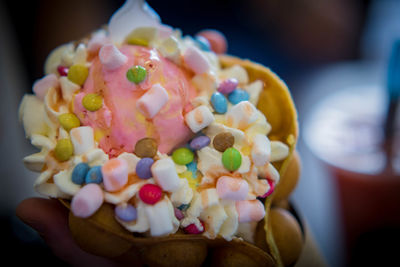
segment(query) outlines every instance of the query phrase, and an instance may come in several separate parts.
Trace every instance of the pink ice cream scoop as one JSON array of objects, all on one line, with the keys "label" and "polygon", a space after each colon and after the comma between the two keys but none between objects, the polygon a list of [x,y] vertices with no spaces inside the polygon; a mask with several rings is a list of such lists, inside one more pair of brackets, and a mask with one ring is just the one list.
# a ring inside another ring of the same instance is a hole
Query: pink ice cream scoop
[{"label": "pink ice cream scoop", "polygon": [[[139,46],[125,45],[115,52],[118,62],[111,64],[108,56],[112,59],[113,55],[107,55],[107,64],[105,64],[104,54],[102,58],[96,57],[92,62],[88,77],[80,93],[76,95],[73,104],[73,109],[83,125],[91,126],[94,130],[94,136],[100,147],[108,154],[113,157],[125,152],[132,152],[137,141],[146,137],[154,138],[158,143],[158,150],[162,153],[168,153],[176,146],[189,140],[193,135],[192,131],[185,125],[184,115],[193,109],[191,101],[196,95],[196,89],[190,84],[191,74],[160,55],[157,50]],[[103,97],[103,107],[96,111],[89,111],[84,108],[82,102],[83,97],[90,93],[97,93]],[[131,81],[127,77],[128,70],[136,66],[140,66],[146,69],[146,78],[141,82],[137,84]],[[154,99],[153,105],[149,101],[151,94],[154,98],[161,97],[163,99]],[[147,114],[148,108],[152,109],[151,117]],[[160,107],[151,107],[158,104]]]}]

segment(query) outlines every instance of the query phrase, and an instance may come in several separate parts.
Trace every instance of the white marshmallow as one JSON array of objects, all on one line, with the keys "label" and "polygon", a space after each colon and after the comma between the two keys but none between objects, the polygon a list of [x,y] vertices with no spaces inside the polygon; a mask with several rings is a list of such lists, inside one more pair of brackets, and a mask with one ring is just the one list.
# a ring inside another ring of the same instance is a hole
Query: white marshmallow
[{"label": "white marshmallow", "polygon": [[116,46],[112,44],[104,44],[106,45],[102,46],[99,52],[99,58],[101,63],[106,70],[114,70],[120,67],[126,63],[128,59],[124,54],[122,54]]},{"label": "white marshmallow", "polygon": [[168,58],[177,63],[179,61],[180,55],[180,49],[179,44],[176,38],[172,36],[170,36],[170,37],[161,42],[161,43],[158,47],[158,48],[160,52],[164,57]]},{"label": "white marshmallow", "polygon": [[123,159],[127,162],[128,166],[128,174],[136,174],[136,166],[140,159],[140,158],[135,155],[136,154],[124,152],[118,156],[118,158]]},{"label": "white marshmallow", "polygon": [[168,205],[167,200],[162,200],[164,201],[160,201],[153,205],[145,205],[145,212],[149,221],[150,226],[150,230],[151,236],[160,236],[165,235],[171,233],[174,229],[171,216]]},{"label": "white marshmallow", "polygon": [[237,201],[236,204],[236,209],[239,216],[238,219],[239,223],[257,221],[259,221],[264,218],[265,214],[265,208],[261,201],[257,200],[245,200],[241,201]]},{"label": "white marshmallow", "polygon": [[219,232],[224,222],[228,217],[222,205],[215,205],[211,207],[204,210],[201,214],[200,219],[204,221],[208,227],[206,228],[207,230],[204,235],[208,237],[209,238],[215,238]]},{"label": "white marshmallow", "polygon": [[117,158],[113,158],[107,162],[102,166],[101,170],[103,177],[103,181],[104,187],[107,191],[112,192],[113,192],[117,191],[121,189],[127,184],[128,180],[128,166],[125,160]]},{"label": "white marshmallow", "polygon": [[78,127],[71,129],[70,133],[72,144],[73,142],[74,150],[74,154],[77,155],[81,155],[95,148],[94,137],[93,129],[91,127],[87,126],[80,126],[82,127]]},{"label": "white marshmallow", "polygon": [[221,199],[240,200],[245,200],[247,196],[249,190],[249,186],[245,179],[239,178],[234,178],[227,176],[223,176],[218,179],[216,186],[216,189],[218,194]]},{"label": "white marshmallow", "polygon": [[169,158],[165,158],[158,160],[152,165],[151,170],[152,173],[154,178],[158,185],[160,185],[163,190],[166,191],[172,192],[178,189],[180,185],[180,179],[176,171],[174,162],[173,162],[171,158],[167,157]]},{"label": "white marshmallow", "polygon": [[50,88],[55,88],[59,86],[59,84],[58,77],[54,74],[49,74],[43,77],[43,78],[36,81],[33,86],[33,91],[38,98],[42,100],[44,100],[45,97],[47,93]]},{"label": "white marshmallow", "polygon": [[207,59],[203,54],[197,47],[191,46],[186,49],[186,50],[183,55],[183,58],[185,63],[193,72],[197,74],[201,74],[207,72],[210,68],[210,64]]},{"label": "white marshmallow", "polygon": [[263,83],[261,80],[257,80],[252,83],[244,87],[244,88],[249,94],[249,100],[253,105],[257,105],[259,98],[259,96],[263,88]]},{"label": "white marshmallow", "polygon": [[248,127],[248,126],[256,121],[258,117],[257,110],[253,104],[252,104],[248,101],[243,101],[231,107],[228,111],[226,115],[227,124],[235,128],[243,129]]},{"label": "white marshmallow", "polygon": [[247,84],[249,79],[248,76],[248,75],[245,69],[239,65],[234,65],[234,66],[224,69],[220,72],[220,76],[221,80],[231,78],[235,78],[237,79],[239,83]]},{"label": "white marshmallow", "polygon": [[253,139],[253,143],[251,153],[252,159],[255,166],[262,166],[266,164],[269,160],[271,155],[271,143],[267,136],[260,134],[256,134]]},{"label": "white marshmallow", "polygon": [[137,108],[145,117],[149,118],[153,118],[165,105],[168,101],[169,98],[168,93],[164,87],[163,87],[159,84],[155,84],[143,95],[140,98],[136,103]]},{"label": "white marshmallow", "polygon": [[65,77],[60,77],[60,82],[62,94],[63,99],[69,102],[71,101],[73,97],[75,92],[80,89],[80,86],[75,83],[71,81],[66,77],[64,76]]},{"label": "white marshmallow", "polygon": [[280,178],[280,174],[279,173],[271,163],[269,163],[263,166],[257,167],[258,172],[258,176],[265,179],[270,179],[276,182],[276,183],[278,182]]},{"label": "white marshmallow", "polygon": [[72,61],[73,61],[73,64],[83,64],[83,65],[87,63],[87,50],[85,44],[81,43],[77,46],[77,47],[74,54]]},{"label": "white marshmallow", "polygon": [[185,121],[186,123],[192,131],[192,132],[196,133],[203,129],[212,123],[215,119],[213,115],[209,109],[205,106],[199,106],[191,111],[185,115]]}]

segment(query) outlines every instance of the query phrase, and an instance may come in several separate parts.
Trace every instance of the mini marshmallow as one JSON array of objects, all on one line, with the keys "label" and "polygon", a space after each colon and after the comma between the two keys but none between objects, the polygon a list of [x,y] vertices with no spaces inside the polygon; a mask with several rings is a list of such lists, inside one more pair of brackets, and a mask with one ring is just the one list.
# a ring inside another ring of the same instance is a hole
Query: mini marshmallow
[{"label": "mini marshmallow", "polygon": [[128,181],[128,166],[125,160],[117,158],[115,158],[110,160],[103,165],[101,169],[103,177],[103,181],[105,189],[110,192],[114,192],[119,190],[123,187],[125,186]]},{"label": "mini marshmallow", "polygon": [[245,200],[247,196],[249,190],[249,186],[248,184],[244,179],[240,178],[234,178],[227,176],[223,176],[218,179],[216,186],[216,189],[219,197],[222,199],[228,199],[237,201],[240,200]]},{"label": "mini marshmallow", "polygon": [[192,131],[192,132],[196,133],[203,129],[212,123],[215,119],[213,115],[209,109],[205,106],[202,105],[194,109],[185,115],[185,121],[186,123]]},{"label": "mini marshmallow", "polygon": [[74,54],[72,61],[73,61],[73,64],[86,64],[87,58],[87,50],[85,44],[81,43],[77,46],[77,47]]},{"label": "mini marshmallow", "polygon": [[104,199],[103,192],[99,185],[94,183],[90,183],[81,188],[77,194],[72,198],[71,207],[71,211],[76,217],[85,218],[89,217],[95,213],[99,209],[102,204]]},{"label": "mini marshmallow", "polygon": [[152,205],[145,205],[145,213],[147,216],[150,226],[151,236],[160,236],[168,234],[172,232],[174,228],[172,221],[171,214],[170,215],[168,204],[166,200],[164,200]]},{"label": "mini marshmallow", "polygon": [[168,93],[160,84],[154,84],[145,94],[141,96],[139,100],[136,102],[136,106],[139,111],[146,117],[149,118],[153,118],[165,105],[168,101],[169,98]]},{"label": "mini marshmallow", "polygon": [[227,115],[226,113],[226,118],[228,126],[235,128],[243,129],[248,127],[251,124],[256,121],[258,117],[257,110],[253,104],[248,101],[241,101],[228,110]]},{"label": "mini marshmallow", "polygon": [[42,100],[44,100],[45,97],[47,93],[50,88],[55,88],[59,86],[59,84],[58,77],[54,74],[49,74],[43,77],[43,78],[36,81],[33,86],[33,91],[38,98]]},{"label": "mini marshmallow", "polygon": [[96,52],[104,45],[109,41],[104,30],[100,30],[96,32],[92,35],[92,36],[88,43],[88,51],[92,53],[94,53]]},{"label": "mini marshmallow", "polygon": [[265,214],[265,208],[261,201],[257,200],[249,200],[237,201],[236,204],[236,209],[238,213],[238,219],[239,223],[254,222],[260,221],[260,220],[264,218]]},{"label": "mini marshmallow", "polygon": [[166,191],[172,192],[178,189],[180,185],[180,179],[176,171],[175,166],[175,165],[172,159],[168,157],[169,158],[165,158],[158,160],[152,165],[151,170],[152,173],[154,178],[158,185],[160,185],[163,190]]},{"label": "mini marshmallow", "polygon": [[106,45],[102,46],[99,52],[99,58],[101,63],[106,70],[114,70],[120,67],[126,63],[128,59],[124,54],[122,54],[116,46],[112,44],[104,44]]},{"label": "mini marshmallow", "polygon": [[219,204],[219,197],[216,189],[214,188],[208,188],[210,189],[206,189],[200,192],[201,204],[202,208],[205,209],[212,206]]},{"label": "mini marshmallow", "polygon": [[272,162],[281,160],[287,157],[289,153],[289,148],[287,145],[280,141],[271,141],[271,156],[270,161]]},{"label": "mini marshmallow", "polygon": [[190,69],[197,74],[201,74],[206,72],[210,69],[210,65],[207,59],[203,54],[197,47],[191,46],[186,49],[186,50],[183,55],[183,57],[184,61],[189,68]]},{"label": "mini marshmallow", "polygon": [[267,136],[260,134],[256,134],[253,139],[253,144],[251,152],[252,159],[255,166],[262,166],[266,164],[270,159],[271,153],[271,143]]},{"label": "mini marshmallow", "polygon": [[128,165],[128,174],[136,174],[136,166],[140,159],[140,158],[135,155],[136,154],[124,152],[117,157],[126,161]]},{"label": "mini marshmallow", "polygon": [[234,65],[234,66],[227,68],[223,69],[220,73],[221,79],[235,78],[237,79],[239,83],[247,84],[249,80],[249,78],[247,72],[242,66],[238,65]]},{"label": "mini marshmallow", "polygon": [[73,142],[75,156],[76,155],[81,155],[95,148],[94,137],[93,129],[91,127],[87,126],[80,126],[82,127],[78,127],[71,129],[70,133],[72,144]]}]

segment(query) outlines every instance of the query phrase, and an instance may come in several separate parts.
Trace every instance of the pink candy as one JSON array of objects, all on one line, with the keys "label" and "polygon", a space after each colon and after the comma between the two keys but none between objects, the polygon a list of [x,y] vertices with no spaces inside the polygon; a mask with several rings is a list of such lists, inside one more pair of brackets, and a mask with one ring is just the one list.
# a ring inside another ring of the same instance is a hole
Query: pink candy
[{"label": "pink candy", "polygon": [[264,218],[265,214],[265,208],[263,204],[258,200],[257,199],[255,200],[249,200],[237,201],[236,204],[236,209],[238,213],[239,217],[238,218],[239,223],[250,222],[255,222],[259,221]]},{"label": "pink candy", "polygon": [[38,98],[42,100],[44,100],[45,96],[50,88],[55,88],[59,86],[59,84],[58,77],[54,74],[49,74],[43,77],[43,78],[36,81],[33,86],[33,91]]},{"label": "pink candy", "polygon": [[102,167],[103,181],[105,189],[110,192],[114,192],[119,190],[125,186],[128,180],[128,166],[125,160],[117,158],[114,158],[105,163]]},{"label": "pink candy", "polygon": [[118,48],[111,44],[107,44],[102,47],[101,48],[99,52],[99,57],[100,61],[106,70],[114,70],[120,67],[126,63],[128,59],[127,57],[118,50]]},{"label": "pink candy", "polygon": [[72,198],[71,207],[72,212],[76,217],[85,218],[89,217],[95,213],[99,209],[103,202],[104,198],[103,192],[99,185],[94,183],[90,183],[81,188],[76,195]]},{"label": "pink candy", "polygon": [[159,84],[154,84],[145,94],[141,96],[141,98],[137,101],[136,106],[139,111],[146,117],[149,118],[153,118],[165,105],[168,102],[169,98],[168,93],[164,87],[163,87]]},{"label": "pink candy", "polygon": [[144,184],[139,191],[139,196],[142,201],[147,204],[153,205],[159,201],[162,197],[162,190],[159,186],[152,184]]},{"label": "pink candy", "polygon": [[184,228],[185,233],[190,234],[200,234],[204,232],[205,230],[204,222],[200,220],[201,225],[202,223],[203,228],[201,231],[194,223],[189,225]]},{"label": "pink candy", "polygon": [[247,196],[249,188],[248,184],[244,179],[240,178],[234,178],[227,176],[223,176],[218,179],[216,186],[216,188],[218,195],[221,199],[240,200],[245,200]]},{"label": "pink candy", "polygon": [[207,59],[198,48],[192,46],[188,48],[185,50],[183,57],[186,64],[191,70],[197,74],[201,74],[206,72],[210,69],[210,65]]}]

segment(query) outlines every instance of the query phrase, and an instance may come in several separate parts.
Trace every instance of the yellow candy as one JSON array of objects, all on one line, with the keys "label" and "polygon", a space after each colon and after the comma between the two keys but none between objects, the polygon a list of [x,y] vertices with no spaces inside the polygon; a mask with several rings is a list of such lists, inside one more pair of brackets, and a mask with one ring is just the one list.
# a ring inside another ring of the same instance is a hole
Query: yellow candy
[{"label": "yellow candy", "polygon": [[58,118],[59,121],[61,125],[65,130],[69,131],[73,128],[81,126],[80,125],[80,121],[76,115],[72,113],[64,113],[66,114],[61,114]]},{"label": "yellow candy", "polygon": [[57,144],[54,151],[55,157],[60,161],[66,161],[70,159],[70,158],[73,154],[74,148],[73,150],[73,145],[70,139],[60,139],[57,143]]},{"label": "yellow candy", "polygon": [[126,41],[128,44],[135,45],[148,46],[149,42],[151,42],[155,37],[157,33],[157,32],[156,28],[152,27],[139,27],[134,30],[127,36]]},{"label": "yellow candy", "polygon": [[84,65],[80,64],[76,64],[71,66],[68,71],[68,76],[67,76],[69,80],[81,86],[83,85],[87,78],[89,72],[87,67]]},{"label": "yellow candy", "polygon": [[102,107],[103,103],[103,100],[101,96],[97,94],[88,94],[84,96],[82,100],[82,104],[84,107],[86,109],[93,112],[98,110]]},{"label": "yellow candy", "polygon": [[200,182],[200,178],[201,178],[199,174],[198,173],[197,178],[194,178],[191,171],[186,171],[184,172],[179,174],[180,177],[183,178],[187,179],[188,181],[189,186],[194,190],[196,190],[198,185]]}]

